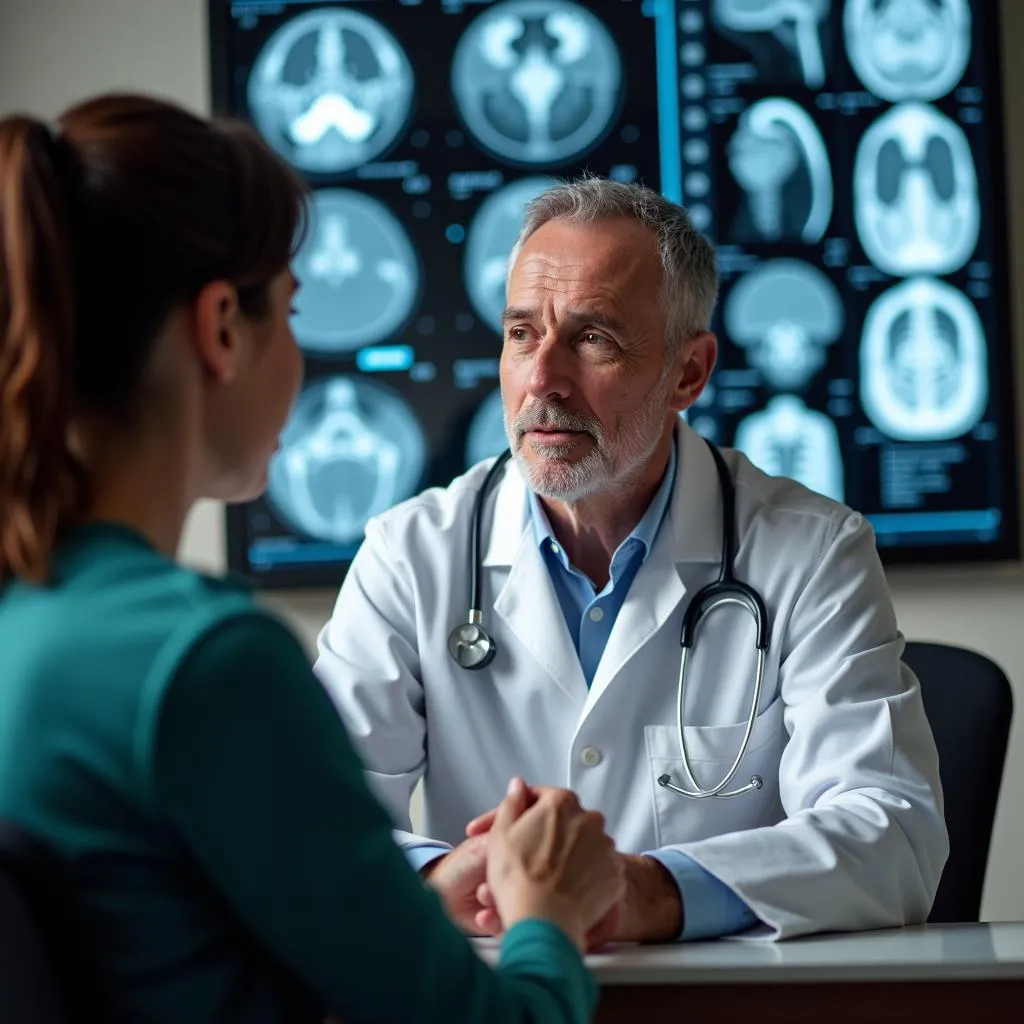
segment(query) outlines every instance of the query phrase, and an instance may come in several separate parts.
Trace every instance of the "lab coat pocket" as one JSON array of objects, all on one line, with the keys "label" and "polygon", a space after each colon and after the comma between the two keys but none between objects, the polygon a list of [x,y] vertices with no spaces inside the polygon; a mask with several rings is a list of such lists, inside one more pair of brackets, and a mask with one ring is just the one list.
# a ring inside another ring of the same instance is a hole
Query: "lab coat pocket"
[{"label": "lab coat pocket", "polygon": [[[786,734],[783,720],[784,702],[777,697],[755,720],[747,749],[725,791],[743,788],[757,774],[762,780],[762,786],[733,797],[692,798],[675,793],[659,784],[658,777],[668,774],[673,785],[688,791],[694,789],[683,767],[677,729],[675,725],[647,725],[644,730],[648,757],[658,846],[698,840],[722,833],[775,823],[783,817],[779,796],[779,765]],[[685,733],[689,763],[697,782],[705,789],[717,787],[738,754],[746,728],[746,721],[724,726],[686,726]]]}]

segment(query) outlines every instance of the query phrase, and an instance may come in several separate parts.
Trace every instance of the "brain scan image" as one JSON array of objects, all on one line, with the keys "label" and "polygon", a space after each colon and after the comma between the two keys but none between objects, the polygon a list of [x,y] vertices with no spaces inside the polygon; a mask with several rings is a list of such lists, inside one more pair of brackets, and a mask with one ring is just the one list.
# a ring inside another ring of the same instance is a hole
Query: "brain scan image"
[{"label": "brain scan image", "polygon": [[468,130],[481,146],[501,158],[523,165],[564,163],[583,154],[605,135],[617,114],[623,87],[622,63],[614,40],[601,21],[584,6],[564,0],[504,0],[479,15],[459,41],[453,60],[452,85],[456,105]]},{"label": "brain scan image", "polygon": [[315,173],[342,173],[381,156],[398,138],[409,119],[415,82],[410,62],[394,36],[378,21],[352,8],[336,7],[316,9],[286,22],[267,42],[254,63],[248,85],[248,102],[253,121],[271,145],[296,168]]},{"label": "brain scan image", "polygon": [[509,447],[509,440],[505,428],[504,411],[500,389],[496,389],[487,396],[477,410],[471,422],[466,442],[466,467],[470,467],[481,461],[498,455]]},{"label": "brain scan image", "polygon": [[854,213],[858,236],[869,259],[884,272],[901,277],[923,273],[945,275],[965,265],[978,244],[980,225],[978,183],[969,142],[961,127],[932,106],[909,102],[895,106],[872,124],[859,143],[853,170]]},{"label": "brain scan image", "polygon": [[499,334],[503,333],[502,316],[505,307],[508,258],[523,223],[526,205],[541,192],[555,183],[553,178],[529,177],[512,183],[496,191],[485,199],[469,226],[465,250],[464,273],[467,292],[479,316]]},{"label": "brain scan image", "polygon": [[748,363],[760,371],[773,388],[786,391],[803,389],[824,363],[827,348],[839,338],[845,323],[844,309],[837,289],[823,273],[811,264],[793,259],[774,259],[763,263],[740,279],[729,293],[723,311],[726,334],[731,341],[745,349]]},{"label": "brain scan image", "polygon": [[935,100],[951,91],[961,79],[969,61],[971,49],[971,14],[968,0],[847,0],[844,15],[845,44],[853,69],[866,88],[883,99],[895,102],[906,100]]},{"label": "brain scan image", "polygon": [[843,465],[838,435],[832,420],[824,414],[807,408],[802,399],[792,395],[778,395],[771,398],[764,409],[748,416],[740,422],[733,445],[745,454],[759,468],[770,475],[790,478],[825,496],[837,501],[844,501]]},{"label": "brain scan image", "polygon": [[831,0],[712,0],[711,16],[719,27],[740,36],[741,44],[746,46],[756,58],[763,57],[764,48],[759,37],[767,33],[782,46],[798,68],[800,78],[809,89],[818,89],[824,84],[826,72],[820,34],[822,24],[830,12]]},{"label": "brain scan image", "polygon": [[886,291],[870,308],[864,324],[860,354],[861,403],[868,417],[883,434],[901,441],[936,441],[962,436],[973,428],[984,414],[988,400],[987,347],[980,319],[970,300],[962,292],[937,279],[924,277],[909,280]]},{"label": "brain scan image", "polygon": [[310,207],[309,230],[292,266],[302,287],[296,296],[293,328],[300,345],[308,351],[338,354],[382,341],[399,328],[411,314],[419,292],[420,269],[417,257],[398,219],[379,201],[352,190],[331,189],[314,192]]},{"label": "brain scan image", "polygon": [[813,243],[824,237],[832,215],[833,199],[832,173],[826,147],[814,122],[801,106],[785,98],[773,97],[754,103],[741,114],[737,127],[727,146],[727,160],[733,176],[746,195],[745,208],[737,221],[736,234],[740,241],[789,240]]},{"label": "brain scan image", "polygon": [[267,497],[273,509],[293,528],[314,539],[346,545],[361,541],[367,520],[414,494],[426,465],[426,442],[415,416],[399,395],[372,380],[356,377],[339,376],[318,381],[304,390],[282,435],[281,448],[270,464]]}]

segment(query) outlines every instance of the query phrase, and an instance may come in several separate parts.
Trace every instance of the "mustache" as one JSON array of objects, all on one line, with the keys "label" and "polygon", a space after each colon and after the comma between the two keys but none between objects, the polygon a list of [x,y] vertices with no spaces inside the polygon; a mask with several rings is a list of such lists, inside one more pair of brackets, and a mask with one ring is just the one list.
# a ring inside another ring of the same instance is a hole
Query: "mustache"
[{"label": "mustache", "polygon": [[543,428],[587,433],[596,440],[600,440],[600,424],[591,418],[556,405],[546,404],[533,404],[523,411],[517,416],[513,425],[514,434],[518,440],[529,430]]}]

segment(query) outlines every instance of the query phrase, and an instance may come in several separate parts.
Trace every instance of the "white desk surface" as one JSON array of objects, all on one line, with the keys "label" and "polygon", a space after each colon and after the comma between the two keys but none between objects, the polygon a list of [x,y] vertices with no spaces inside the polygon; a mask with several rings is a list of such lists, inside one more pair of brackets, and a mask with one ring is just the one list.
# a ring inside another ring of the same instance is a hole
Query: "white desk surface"
[{"label": "white desk surface", "polygon": [[[599,985],[832,982],[855,981],[1024,980],[1024,922],[1008,923],[918,926],[909,928],[800,938],[777,942],[729,939],[704,942],[641,946],[623,945],[586,958]],[[474,940],[480,955],[491,964],[497,959],[497,940]]]}]

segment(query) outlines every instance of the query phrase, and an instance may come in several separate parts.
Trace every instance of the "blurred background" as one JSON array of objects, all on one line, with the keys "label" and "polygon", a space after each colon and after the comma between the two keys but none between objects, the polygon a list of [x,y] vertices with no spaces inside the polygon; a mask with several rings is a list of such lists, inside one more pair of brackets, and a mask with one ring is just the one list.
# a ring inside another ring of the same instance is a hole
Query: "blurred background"
[{"label": "blurred background", "polygon": [[[722,356],[706,397],[687,417],[697,430],[862,511],[873,521],[905,636],[961,644],[992,656],[1012,679],[1018,708],[1024,708],[1024,574],[1019,561],[1020,387],[1024,353],[1024,67],[1024,2],[988,0],[504,0],[353,0],[345,3],[179,0],[3,0],[0,9],[0,116],[23,109],[48,118],[88,94],[118,88],[156,92],[197,110],[245,117],[312,184],[311,231],[295,265],[303,286],[294,325],[307,362],[307,379],[262,500],[230,510],[207,502],[191,518],[181,556],[197,568],[240,571],[297,627],[311,653],[367,518],[423,488],[441,485],[505,445],[497,376],[505,264],[526,201],[551,181],[585,171],[646,184],[683,203],[719,249],[723,286],[716,322]],[[1024,772],[1024,714],[1018,713],[1011,738],[982,913],[985,920],[1024,919],[1024,803],[1016,794]]]}]

